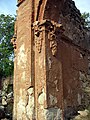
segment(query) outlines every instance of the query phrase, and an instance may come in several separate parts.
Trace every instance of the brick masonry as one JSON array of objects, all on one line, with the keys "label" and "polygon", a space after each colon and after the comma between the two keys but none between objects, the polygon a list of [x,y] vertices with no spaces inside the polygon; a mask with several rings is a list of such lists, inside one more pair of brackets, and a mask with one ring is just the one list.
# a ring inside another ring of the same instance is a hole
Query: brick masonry
[{"label": "brick masonry", "polygon": [[[74,2],[70,0],[18,0],[17,19],[15,25],[15,34],[12,40],[14,44],[15,52],[14,75],[14,111],[13,120],[54,120],[52,119],[58,120],[62,120],[66,117],[65,110],[68,110],[68,107],[75,108],[83,104],[84,104],[84,97],[83,84],[84,84],[83,80],[87,79],[89,72],[89,57],[90,53],[89,46],[90,32],[86,28],[85,30],[83,20],[79,11],[75,6]],[[88,96],[87,99],[88,101]]]}]

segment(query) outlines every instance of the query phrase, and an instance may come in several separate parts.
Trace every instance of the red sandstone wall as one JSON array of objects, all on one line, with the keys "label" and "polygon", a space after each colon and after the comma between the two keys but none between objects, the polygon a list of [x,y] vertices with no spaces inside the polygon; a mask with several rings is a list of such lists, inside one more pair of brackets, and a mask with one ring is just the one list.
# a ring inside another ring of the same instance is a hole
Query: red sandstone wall
[{"label": "red sandstone wall", "polygon": [[[87,54],[85,54],[84,53],[84,52],[71,44],[69,44],[63,41],[61,41],[59,45],[61,46],[59,46],[60,48],[61,60],[62,64],[62,68],[63,84],[63,90],[64,94],[63,92],[64,98],[64,105],[65,107],[70,106],[77,106],[82,104],[83,93],[82,92],[82,87],[80,79],[80,71],[82,71],[86,73],[87,73],[87,69],[88,63],[87,58]],[[84,55],[83,57],[83,53]]]},{"label": "red sandstone wall", "polygon": [[[80,79],[81,79],[80,72],[82,72],[86,74],[88,73],[88,53],[83,51],[82,49],[74,44],[68,42],[68,39],[66,42],[65,38],[59,37],[61,36],[57,34],[56,40],[58,44],[57,45],[57,52],[55,56],[52,55],[52,50],[50,48],[50,42],[48,38],[46,38],[46,56],[47,76],[47,98],[48,107],[56,107],[54,106],[60,107],[63,111],[63,109],[67,109],[67,107],[75,107],[81,105],[82,105],[82,100],[84,96],[84,92],[82,90],[82,83]],[[50,101],[50,95],[51,95],[55,98],[53,98],[53,102]],[[56,98],[56,102],[55,100]]]},{"label": "red sandstone wall", "polygon": [[[71,0],[65,0],[67,1],[59,0],[61,1],[55,0],[48,0],[46,5],[46,1],[42,0],[26,0],[19,4],[17,20],[17,45],[15,62],[14,89],[14,119],[20,120],[20,119],[24,120],[33,119],[39,120],[50,119],[60,119],[64,110],[69,106],[77,106],[81,104],[81,100],[83,97],[83,93],[81,89],[82,83],[80,80],[80,75],[82,72],[87,73],[87,68],[88,64],[87,57],[88,56],[87,51],[88,50],[84,51],[87,45],[87,40],[84,39],[87,34],[83,27],[82,19],[80,17],[80,13],[76,8]],[[64,32],[63,34],[61,24],[62,24],[64,28]],[[41,21],[44,19],[49,19],[49,21]]]},{"label": "red sandstone wall", "polygon": [[[33,7],[31,0],[26,0],[20,4],[17,13],[17,41],[16,39],[17,44],[16,53],[14,69],[15,73],[14,74],[14,115],[13,119],[18,120],[22,119],[25,120],[29,119],[26,117],[28,116],[30,117],[29,113],[30,109],[29,110],[30,103],[30,99],[29,95],[31,95],[32,94],[32,100],[34,94],[33,91],[34,88],[33,87],[34,79],[32,70],[33,62],[33,58],[32,53],[33,51],[31,45],[33,44],[32,42],[32,38],[31,34],[32,34],[31,28],[32,20],[32,5]],[[33,107],[34,105],[33,99],[32,101],[33,106],[32,104]],[[28,115],[23,115],[26,113]]]},{"label": "red sandstone wall", "polygon": [[84,22],[82,18],[81,19],[81,14],[79,10],[76,7],[74,1],[70,0],[59,0],[61,1],[55,0],[48,0],[46,5],[44,15],[44,19],[47,19],[52,20],[58,23],[61,23],[63,25],[64,29],[65,29],[64,34],[69,37],[70,40],[71,38],[71,41],[79,46],[83,46],[81,47],[88,49],[89,47],[88,45],[90,36],[87,32],[87,30],[85,30],[84,26]]},{"label": "red sandstone wall", "polygon": [[[65,31],[64,31],[63,35],[67,37],[66,38],[64,37],[61,41],[60,34],[61,33],[57,33],[58,47],[58,55],[57,55],[52,59],[56,59],[58,60],[55,66],[57,69],[56,65],[57,67],[58,62],[60,62],[62,70],[63,92],[63,99],[65,107],[70,106],[78,105],[81,103],[81,99],[83,99],[82,90],[81,91],[83,84],[82,86],[82,81],[80,81],[81,73],[87,74],[88,72],[88,66],[89,40],[90,37],[86,29],[85,31],[83,20],[81,17],[80,11],[76,8],[74,2],[70,0],[65,0],[67,1],[61,0],[62,1],[54,0],[48,0],[46,5],[44,15],[44,19],[47,19],[52,20],[60,24],[60,22],[63,26]],[[55,68],[52,69],[55,69],[52,73],[51,71],[52,76],[55,70],[56,72],[56,69]],[[51,85],[55,80],[53,76],[53,81],[50,85],[51,88]],[[48,53],[49,49],[47,52],[47,55],[49,58]],[[64,38],[66,39],[65,41]]]}]

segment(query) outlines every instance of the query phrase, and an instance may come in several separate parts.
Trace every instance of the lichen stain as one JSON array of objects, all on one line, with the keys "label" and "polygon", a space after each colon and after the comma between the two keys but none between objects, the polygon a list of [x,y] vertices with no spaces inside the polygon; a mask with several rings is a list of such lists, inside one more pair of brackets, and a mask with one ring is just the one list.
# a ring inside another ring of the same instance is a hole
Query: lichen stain
[{"label": "lichen stain", "polygon": [[[27,60],[27,54],[25,54],[25,48],[24,43],[20,48],[18,53],[17,62],[18,66],[20,66],[25,67]],[[23,65],[24,66],[22,66],[22,65]]]},{"label": "lichen stain", "polygon": [[50,104],[50,105],[54,105],[57,104],[57,98],[54,96],[50,94],[49,96]]},{"label": "lichen stain", "polygon": [[28,119],[31,119],[29,120],[34,119],[35,115],[34,106],[34,88],[32,87],[27,90],[29,96],[28,101],[26,108],[26,112]]},{"label": "lichen stain", "polygon": [[46,93],[44,92],[44,88],[40,94],[39,93],[38,101],[40,105],[43,105],[46,100]]},{"label": "lichen stain", "polygon": [[25,114],[25,103],[20,97],[20,99],[17,105],[17,112],[18,120],[21,120],[22,119],[22,115]]},{"label": "lichen stain", "polygon": [[21,80],[24,81],[25,81],[25,70],[22,74]]},{"label": "lichen stain", "polygon": [[56,107],[57,108],[53,108],[45,109],[44,108],[45,120],[61,120],[62,109],[61,111],[61,109]]}]

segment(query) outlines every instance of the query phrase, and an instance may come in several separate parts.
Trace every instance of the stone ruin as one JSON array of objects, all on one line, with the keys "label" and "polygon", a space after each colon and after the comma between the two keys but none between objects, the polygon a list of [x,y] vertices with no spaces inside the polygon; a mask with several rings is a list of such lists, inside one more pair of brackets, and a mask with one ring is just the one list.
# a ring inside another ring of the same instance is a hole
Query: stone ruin
[{"label": "stone ruin", "polygon": [[15,53],[14,72],[14,109],[13,120],[68,120],[77,113],[76,111],[86,107],[90,104],[90,94],[89,96],[90,88],[90,48],[90,32],[84,25],[84,21],[81,17],[80,11],[76,8],[75,3],[71,0],[18,0],[17,19],[15,23],[15,33],[12,39],[13,44],[15,49],[14,48]]},{"label": "stone ruin", "polygon": [[12,120],[13,112],[13,78],[11,77],[6,77],[8,78],[4,78],[0,79],[0,120]]}]

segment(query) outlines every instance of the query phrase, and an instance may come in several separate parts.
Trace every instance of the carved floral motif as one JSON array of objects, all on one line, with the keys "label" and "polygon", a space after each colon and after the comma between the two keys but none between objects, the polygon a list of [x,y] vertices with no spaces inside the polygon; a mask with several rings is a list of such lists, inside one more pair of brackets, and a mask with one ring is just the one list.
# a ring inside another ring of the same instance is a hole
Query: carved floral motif
[{"label": "carved floral motif", "polygon": [[41,53],[42,46],[43,34],[41,31],[39,34],[39,36],[36,36],[35,42],[38,52]]},{"label": "carved floral motif", "polygon": [[[59,33],[62,32],[60,30],[62,30],[63,31],[64,29],[62,28],[62,24],[58,24],[53,21],[51,22],[51,25],[48,27],[48,39],[50,41],[50,48],[51,48],[52,54],[53,56],[56,56],[56,53],[57,53],[57,46],[58,46],[58,43],[57,43],[57,32],[59,31]],[[62,28],[62,29],[61,28]]]},{"label": "carved floral motif", "polygon": [[48,39],[50,43],[50,47],[52,52],[52,55],[55,56],[57,52],[57,44],[58,46],[57,41],[57,35],[58,31],[60,33],[62,33],[64,30],[62,26],[62,24],[59,24],[53,21],[45,20],[44,20],[40,22],[36,21],[33,26],[34,26],[35,41],[35,44],[39,53],[41,52],[42,47],[43,33],[43,31],[42,33],[44,26],[45,28],[45,29],[48,33]]},{"label": "carved floral motif", "polygon": [[50,46],[52,53],[53,56],[55,56],[57,52],[57,47],[56,34],[55,36],[54,31],[48,33],[48,38],[50,42]]},{"label": "carved floral motif", "polygon": [[39,26],[38,22],[37,22],[34,27],[35,40],[35,45],[39,53],[41,53],[42,45],[43,36],[43,32],[41,31],[43,31],[41,26]]}]

